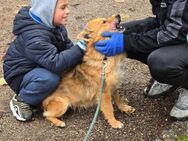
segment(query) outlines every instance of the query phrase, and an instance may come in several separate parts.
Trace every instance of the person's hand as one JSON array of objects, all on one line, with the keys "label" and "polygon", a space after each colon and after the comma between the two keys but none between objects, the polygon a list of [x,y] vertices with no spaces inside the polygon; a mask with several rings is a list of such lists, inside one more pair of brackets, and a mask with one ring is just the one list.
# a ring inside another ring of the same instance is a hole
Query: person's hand
[{"label": "person's hand", "polygon": [[86,42],[85,44],[84,40],[79,40],[76,44],[84,51],[86,51],[87,47]]},{"label": "person's hand", "polygon": [[102,54],[106,55],[107,56],[114,56],[118,54],[123,53],[125,51],[124,42],[124,37],[123,33],[117,32],[103,32],[102,35],[104,37],[108,37],[109,39],[104,40],[96,42],[95,46],[96,50]]}]

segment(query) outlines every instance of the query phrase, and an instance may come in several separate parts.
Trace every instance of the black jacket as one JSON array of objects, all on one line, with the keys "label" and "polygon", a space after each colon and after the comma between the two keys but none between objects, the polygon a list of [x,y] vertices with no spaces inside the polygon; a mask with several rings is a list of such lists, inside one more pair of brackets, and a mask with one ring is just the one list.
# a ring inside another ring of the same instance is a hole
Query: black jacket
[{"label": "black jacket", "polygon": [[35,22],[29,15],[29,7],[23,7],[16,16],[14,21],[13,32],[16,37],[14,41],[10,45],[5,56],[3,66],[4,73],[4,77],[7,82],[13,90],[17,93],[19,92],[19,87],[24,75],[28,72],[34,68],[38,67],[42,67],[47,69],[59,75],[63,70],[68,69],[74,66],[80,62],[84,53],[78,46],[74,45],[68,37],[67,32],[64,26],[55,28],[49,28]]},{"label": "black jacket", "polygon": [[186,36],[188,32],[188,0],[149,0],[152,5],[152,9],[153,13],[156,17],[148,23],[138,24],[139,25],[128,29],[125,33],[125,47],[127,51],[136,52],[138,51],[144,53],[149,53],[154,50],[161,47],[170,45],[174,44],[181,44],[186,42]]}]

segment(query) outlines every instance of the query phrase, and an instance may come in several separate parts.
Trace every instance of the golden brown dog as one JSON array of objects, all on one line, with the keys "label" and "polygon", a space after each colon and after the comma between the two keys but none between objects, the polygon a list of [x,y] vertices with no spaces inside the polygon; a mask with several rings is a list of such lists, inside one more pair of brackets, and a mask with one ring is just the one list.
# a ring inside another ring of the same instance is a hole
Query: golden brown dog
[{"label": "golden brown dog", "polygon": [[[101,18],[92,20],[88,22],[85,28],[78,36],[79,39],[83,39],[87,44],[87,50],[83,58],[83,62],[70,71],[62,74],[62,79],[58,87],[55,92],[44,100],[42,105],[43,105],[44,112],[43,115],[55,125],[60,127],[64,127],[65,123],[57,118],[61,116],[66,112],[69,107],[82,107],[86,108],[93,105],[97,105],[98,101],[101,72],[101,68],[103,61],[104,56],[97,52],[94,47],[94,43],[102,39],[101,33],[105,31],[115,30],[117,23],[117,16],[113,16],[107,19]],[[134,108],[125,104],[121,101],[120,96],[114,93],[113,92],[114,88],[118,81],[118,75],[117,66],[119,62],[122,58],[122,54],[117,56],[107,58],[107,66],[105,71],[106,75],[106,82],[104,87],[102,99],[101,104],[101,110],[109,123],[113,128],[122,128],[123,124],[119,121],[115,119],[113,111],[112,98],[113,97],[115,103],[119,109],[123,112],[134,112]]]}]

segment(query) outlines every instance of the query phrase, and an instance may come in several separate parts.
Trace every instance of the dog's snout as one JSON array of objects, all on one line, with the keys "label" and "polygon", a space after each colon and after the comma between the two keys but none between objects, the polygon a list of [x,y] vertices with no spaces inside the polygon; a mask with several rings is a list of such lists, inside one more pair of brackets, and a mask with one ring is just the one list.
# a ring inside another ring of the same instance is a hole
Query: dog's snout
[{"label": "dog's snout", "polygon": [[120,24],[121,20],[121,16],[119,14],[115,16],[117,24]]},{"label": "dog's snout", "polygon": [[116,20],[116,29],[119,29],[120,28],[121,16],[119,14],[115,16]]}]

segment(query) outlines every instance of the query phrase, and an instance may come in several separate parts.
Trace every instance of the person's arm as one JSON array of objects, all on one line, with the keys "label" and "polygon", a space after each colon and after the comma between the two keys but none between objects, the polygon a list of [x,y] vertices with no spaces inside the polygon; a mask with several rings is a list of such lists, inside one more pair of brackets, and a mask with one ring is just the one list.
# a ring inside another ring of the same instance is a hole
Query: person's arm
[{"label": "person's arm", "polygon": [[125,35],[125,39],[126,47],[127,50],[134,51],[134,50],[139,51],[145,53],[151,52],[153,50],[160,47],[169,45],[176,44],[185,43],[186,41],[185,39],[187,31],[188,31],[188,0],[177,0],[177,1],[173,3],[172,8],[166,19],[164,23],[165,24],[160,27],[158,29],[158,27],[149,31],[142,33],[133,33],[129,35]]},{"label": "person's arm", "polygon": [[168,10],[167,15],[167,17],[164,22],[164,26],[160,28],[162,29],[157,33],[157,43],[162,46],[167,46],[165,45],[173,44],[182,43],[186,41],[185,39],[188,29],[188,0],[177,0],[173,2],[170,2],[173,4],[168,6],[170,7],[171,6],[170,10]]},{"label": "person's arm", "polygon": [[160,25],[155,17],[150,17],[143,19],[139,20],[135,20],[124,23],[121,24],[121,25],[124,29],[125,30],[124,33],[126,34],[137,33],[141,33],[146,32],[160,26]]},{"label": "person's arm", "polygon": [[27,47],[25,49],[25,54],[27,58],[31,60],[53,72],[58,73],[62,72],[62,71],[70,68],[74,66],[80,62],[81,61],[84,54],[84,52],[78,45],[74,45],[74,46],[63,51],[59,52],[55,46],[49,42],[50,40],[48,36],[44,36],[43,34],[42,38],[40,35],[34,38],[33,38],[26,43]]},{"label": "person's arm", "polygon": [[156,29],[153,29],[147,32],[143,33],[133,33],[128,35],[124,34],[124,41],[126,45],[125,47],[127,51],[136,52],[149,53],[157,48],[161,47],[160,46],[159,44],[158,46],[157,39],[157,33],[158,33],[160,29],[158,28],[154,28]]},{"label": "person's arm", "polygon": [[[186,41],[186,36],[188,29],[188,0],[178,0],[174,2],[173,3],[172,8],[169,8],[169,11],[166,13],[169,13],[168,16],[164,22],[164,24],[159,27],[154,28],[145,32],[124,33],[122,39],[122,33],[110,33],[110,39],[108,39],[104,41],[100,41],[95,45],[97,50],[101,53],[108,56],[112,56],[123,52],[127,50],[127,51],[136,52],[138,51],[144,53],[149,53],[154,50],[161,47],[169,45],[176,44],[185,43]],[[124,49],[122,49],[122,45],[124,46]],[[125,42],[122,44],[122,40]]]}]

